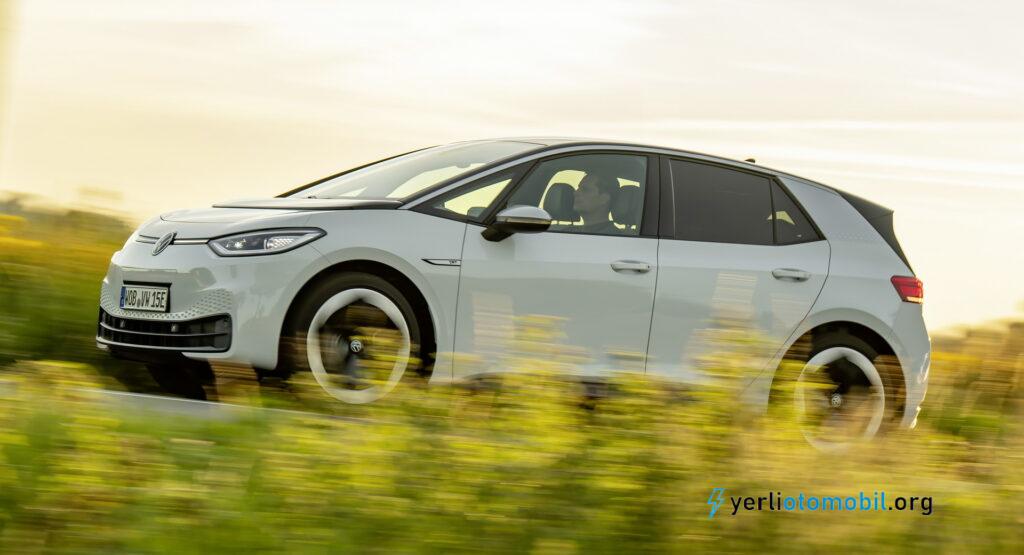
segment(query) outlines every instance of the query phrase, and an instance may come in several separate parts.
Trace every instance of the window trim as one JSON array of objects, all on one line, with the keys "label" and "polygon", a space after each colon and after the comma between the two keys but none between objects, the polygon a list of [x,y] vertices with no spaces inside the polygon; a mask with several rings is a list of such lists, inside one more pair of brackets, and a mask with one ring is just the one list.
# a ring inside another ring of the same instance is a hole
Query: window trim
[{"label": "window trim", "polygon": [[485,227],[493,223],[500,206],[504,205],[515,192],[537,169],[543,163],[560,158],[599,154],[638,156],[646,159],[647,174],[646,190],[644,194],[644,203],[641,213],[640,229],[638,235],[629,235],[606,233],[586,233],[558,230],[549,230],[544,233],[634,238],[657,238],[659,221],[658,212],[660,197],[660,176],[657,154],[638,150],[612,149],[592,149],[563,152],[539,158],[523,164],[528,169],[488,208],[480,222],[469,222]]},{"label": "window trim", "polygon": [[[660,222],[658,237],[662,239],[685,241],[713,243],[727,245],[762,246],[770,247],[777,246],[786,246],[827,240],[819,227],[806,209],[778,177],[772,174],[712,161],[683,156],[659,154],[661,170],[661,196],[668,200],[662,203]],[[768,244],[735,243],[729,242],[701,241],[690,239],[683,239],[675,236],[675,222],[676,214],[675,191],[672,181],[671,163],[673,160],[716,167],[725,170],[745,173],[767,179],[773,219],[772,226],[772,242]],[[783,243],[778,242],[776,235],[774,216],[776,212],[772,184],[777,184],[793,203],[809,223],[817,235],[817,238],[800,241]]]},{"label": "window trim", "polygon": [[[410,210],[428,201],[432,198],[451,191],[488,174],[507,169],[522,163],[527,163],[556,154],[602,150],[625,152],[655,156],[661,155],[679,158],[687,158],[721,164],[725,167],[750,169],[751,164],[700,153],[665,147],[600,141],[567,141],[547,145],[531,152],[488,168],[482,167],[475,172],[460,177],[447,184],[438,185],[438,189],[406,201],[397,210]],[[808,185],[825,191],[834,192],[839,191],[828,186],[773,169],[761,166],[752,170],[799,180]],[[516,139],[525,142],[533,142],[527,139]]]}]

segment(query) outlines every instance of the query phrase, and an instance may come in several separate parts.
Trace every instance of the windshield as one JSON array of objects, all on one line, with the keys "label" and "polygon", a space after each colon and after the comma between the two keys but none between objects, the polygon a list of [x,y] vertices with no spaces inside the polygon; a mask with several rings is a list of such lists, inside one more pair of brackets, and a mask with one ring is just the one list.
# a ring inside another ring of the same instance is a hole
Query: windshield
[{"label": "windshield", "polygon": [[295,193],[290,197],[311,198],[381,198],[404,199],[448,179],[467,173],[476,168],[503,158],[537,148],[537,144],[509,141],[489,141],[487,142],[463,143],[429,148],[389,159],[339,176]]}]

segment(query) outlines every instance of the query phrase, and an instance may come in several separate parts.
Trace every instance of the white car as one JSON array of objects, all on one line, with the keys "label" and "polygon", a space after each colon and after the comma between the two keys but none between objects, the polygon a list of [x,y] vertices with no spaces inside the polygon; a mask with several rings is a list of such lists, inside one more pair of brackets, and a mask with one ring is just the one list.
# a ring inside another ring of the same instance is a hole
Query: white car
[{"label": "white car", "polygon": [[557,367],[590,380],[617,371],[639,371],[697,384],[706,377],[702,363],[715,329],[743,327],[762,339],[745,352],[751,369],[744,402],[767,408],[780,362],[787,353],[806,363],[794,382],[829,382],[795,398],[826,421],[839,414],[855,414],[866,437],[889,425],[913,426],[926,389],[931,344],[921,315],[923,291],[894,235],[890,210],[827,186],[750,163],[672,149],[599,141],[524,138],[465,142],[414,151],[334,175],[273,198],[227,202],[209,208],[171,212],[144,223],[113,258],[101,292],[97,344],[115,356],[146,361],[160,382],[171,387],[217,360],[251,365],[260,377],[310,370],[326,393],[349,404],[375,401],[403,381],[455,382],[508,370],[508,360],[523,354],[521,327],[535,321],[556,330]]}]

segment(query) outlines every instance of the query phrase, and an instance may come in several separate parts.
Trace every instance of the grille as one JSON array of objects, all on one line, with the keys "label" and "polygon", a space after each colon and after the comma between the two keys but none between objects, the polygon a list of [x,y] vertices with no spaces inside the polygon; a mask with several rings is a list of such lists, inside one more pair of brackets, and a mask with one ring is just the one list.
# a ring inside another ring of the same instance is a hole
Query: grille
[{"label": "grille", "polygon": [[121,309],[118,302],[119,294],[119,288],[106,285],[102,289],[100,307],[109,314],[121,318],[144,318],[148,320],[164,320],[177,322],[217,314],[230,313],[233,305],[231,293],[222,289],[217,289],[204,292],[185,310],[176,312],[160,313],[142,313],[135,311]]},{"label": "grille", "polygon": [[133,346],[194,351],[225,351],[230,347],[231,337],[231,320],[229,315],[211,316],[197,319],[182,321],[150,320],[130,319],[113,316],[100,308],[97,334],[100,339],[114,343]]}]

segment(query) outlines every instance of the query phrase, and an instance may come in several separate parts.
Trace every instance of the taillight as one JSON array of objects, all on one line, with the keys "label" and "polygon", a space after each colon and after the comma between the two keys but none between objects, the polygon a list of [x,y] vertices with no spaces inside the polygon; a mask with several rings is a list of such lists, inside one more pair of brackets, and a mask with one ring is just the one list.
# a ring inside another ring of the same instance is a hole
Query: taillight
[{"label": "taillight", "polygon": [[923,298],[924,294],[923,287],[923,282],[917,278],[912,276],[892,276],[891,281],[901,299],[905,302],[915,303],[919,304],[923,303]]}]

